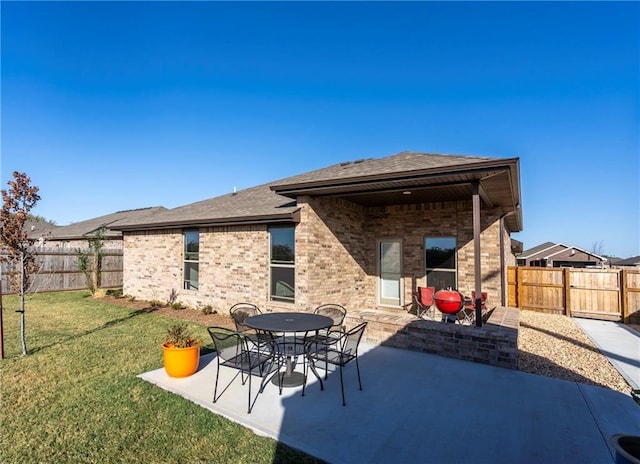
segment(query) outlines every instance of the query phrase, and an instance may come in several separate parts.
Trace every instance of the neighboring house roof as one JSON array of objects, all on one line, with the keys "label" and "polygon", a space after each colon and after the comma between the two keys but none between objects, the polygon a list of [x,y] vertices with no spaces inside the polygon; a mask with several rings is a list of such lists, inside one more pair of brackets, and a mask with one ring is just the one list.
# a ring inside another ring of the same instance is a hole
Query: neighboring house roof
[{"label": "neighboring house roof", "polygon": [[24,225],[23,230],[27,232],[28,239],[36,240],[42,237],[48,237],[55,228],[59,227],[46,221],[26,221]]},{"label": "neighboring house roof", "polygon": [[592,256],[606,263],[607,258],[585,250],[575,246],[570,246],[560,243],[556,244],[552,242],[545,242],[545,243],[524,251],[524,252],[516,258],[521,259],[532,259],[536,260],[543,259],[550,259],[559,254],[573,249]]},{"label": "neighboring house roof", "polygon": [[[241,224],[264,222],[297,221],[299,209],[295,199],[300,195],[331,195],[344,196],[357,203],[378,205],[410,202],[470,199],[472,190],[471,182],[478,181],[480,185],[480,196],[492,206],[502,206],[506,214],[512,212],[509,219],[513,230],[521,230],[520,194],[518,164],[517,159],[510,159],[403,152],[389,157],[342,163],[244,190],[173,209],[145,221],[130,219],[119,223],[114,227],[119,230],[140,230],[171,227]],[[403,195],[403,191],[411,191],[411,195]]]},{"label": "neighboring house roof", "polygon": [[619,260],[614,263],[615,265],[626,266],[640,266],[640,256],[637,256],[633,257]]},{"label": "neighboring house roof", "polygon": [[49,240],[61,240],[84,239],[93,234],[103,227],[106,229],[104,234],[106,238],[120,238],[122,233],[114,229],[115,225],[124,220],[144,220],[162,212],[167,211],[165,207],[150,207],[144,208],[120,211],[110,214],[82,221],[65,226],[59,226],[51,230],[50,234],[46,238]]},{"label": "neighboring house roof", "polygon": [[585,250],[581,248],[574,246],[570,246],[559,244],[565,249],[555,250],[551,253],[545,255],[544,258],[549,259],[560,253],[570,250],[576,250],[588,255],[592,256],[606,263],[607,258]]},{"label": "neighboring house roof", "polygon": [[544,243],[529,249],[523,251],[518,257],[520,259],[527,259],[538,254],[543,251],[550,249],[557,246],[554,242],[545,242]]}]

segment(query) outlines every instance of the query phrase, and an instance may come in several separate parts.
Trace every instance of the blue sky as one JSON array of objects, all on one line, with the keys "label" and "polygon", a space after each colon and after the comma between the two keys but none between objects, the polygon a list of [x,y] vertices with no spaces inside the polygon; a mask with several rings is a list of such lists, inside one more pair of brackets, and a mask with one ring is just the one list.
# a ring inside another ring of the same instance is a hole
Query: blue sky
[{"label": "blue sky", "polygon": [[640,255],[640,4],[603,2],[419,2],[399,3],[365,2],[231,2],[42,2],[1,2],[1,119],[2,189],[15,170],[28,173],[43,198],[32,212],[63,225],[122,210],[150,206],[175,207],[345,161],[396,154],[402,150],[520,158],[524,231],[513,235],[529,248],[546,241],[560,242],[621,257]]}]

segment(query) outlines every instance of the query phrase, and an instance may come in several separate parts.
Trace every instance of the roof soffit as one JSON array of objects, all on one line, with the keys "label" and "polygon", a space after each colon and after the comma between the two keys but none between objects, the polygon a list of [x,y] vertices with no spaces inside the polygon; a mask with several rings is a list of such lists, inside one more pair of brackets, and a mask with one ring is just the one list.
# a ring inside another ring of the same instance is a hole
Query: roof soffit
[{"label": "roof soffit", "polygon": [[500,207],[504,213],[512,213],[505,218],[508,228],[512,231],[522,230],[518,162],[518,158],[504,159],[491,158],[480,161],[466,162],[461,164],[366,175],[330,179],[326,177],[315,180],[299,181],[298,177],[271,185],[271,189],[281,195],[296,198],[301,195],[318,196],[340,196],[365,206],[400,204],[441,201],[466,200],[472,198],[472,184],[478,181],[480,188],[480,195],[484,203],[490,207]]}]

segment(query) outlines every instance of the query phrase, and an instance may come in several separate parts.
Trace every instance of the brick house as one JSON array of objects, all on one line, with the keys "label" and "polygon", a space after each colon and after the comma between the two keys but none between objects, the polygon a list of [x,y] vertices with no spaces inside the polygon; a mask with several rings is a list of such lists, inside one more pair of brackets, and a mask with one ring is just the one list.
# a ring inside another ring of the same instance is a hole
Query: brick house
[{"label": "brick house", "polygon": [[28,238],[34,240],[39,248],[66,250],[84,249],[89,246],[88,239],[94,236],[102,228],[105,241],[104,249],[123,249],[122,232],[111,228],[120,220],[143,220],[147,217],[168,210],[163,207],[149,207],[116,212],[63,226],[54,225],[44,222],[35,222],[31,221],[25,224]]},{"label": "brick house", "polygon": [[476,288],[488,292],[490,306],[506,305],[506,267],[515,264],[509,233],[521,231],[519,159],[445,155],[405,152],[388,157],[347,162],[136,219],[120,220],[112,229],[122,231],[124,251],[123,293],[140,299],[166,301],[171,298],[197,309],[209,304],[221,313],[237,302],[252,302],[264,310],[307,310],[324,303],[338,303],[350,310],[364,309],[387,313],[403,313],[410,308],[415,286],[453,287],[468,295]]},{"label": "brick house", "polygon": [[571,246],[560,243],[546,242],[537,246],[524,251],[516,257],[517,265],[521,266],[544,267],[574,267],[578,268],[593,267],[602,268],[608,262],[607,258],[598,255],[575,246]]}]

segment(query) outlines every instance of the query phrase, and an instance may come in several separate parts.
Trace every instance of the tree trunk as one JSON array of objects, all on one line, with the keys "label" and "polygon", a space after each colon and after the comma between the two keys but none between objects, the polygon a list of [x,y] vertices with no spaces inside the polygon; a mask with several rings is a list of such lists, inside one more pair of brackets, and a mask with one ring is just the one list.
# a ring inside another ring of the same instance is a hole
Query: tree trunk
[{"label": "tree trunk", "polygon": [[99,271],[98,255],[94,250],[92,258],[93,264],[93,274],[92,272],[93,286],[96,291],[97,291],[99,287],[99,281],[98,277]]},{"label": "tree trunk", "polygon": [[4,344],[3,321],[3,297],[2,286],[2,282],[0,279],[0,359],[4,359],[5,357]]},{"label": "tree trunk", "polygon": [[24,251],[21,255],[21,270],[20,293],[20,328],[22,351],[22,355],[27,355],[26,339],[25,334],[25,288],[24,282],[25,278],[24,271]]}]

